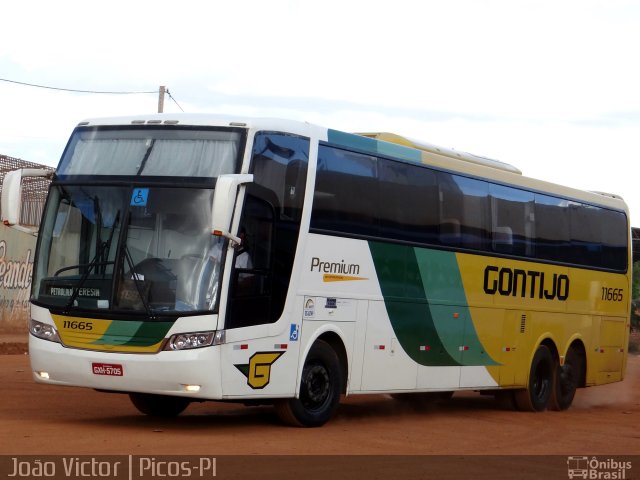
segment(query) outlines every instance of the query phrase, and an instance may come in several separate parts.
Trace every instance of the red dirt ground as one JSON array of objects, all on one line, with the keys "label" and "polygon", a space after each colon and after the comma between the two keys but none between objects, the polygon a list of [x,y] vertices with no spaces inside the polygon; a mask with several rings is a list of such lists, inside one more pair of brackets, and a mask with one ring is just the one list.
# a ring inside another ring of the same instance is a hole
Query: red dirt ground
[{"label": "red dirt ground", "polygon": [[[619,383],[579,390],[572,407],[564,412],[525,413],[501,409],[491,398],[471,392],[457,393],[449,403],[418,410],[384,395],[353,396],[343,399],[336,417],[320,429],[296,429],[281,425],[270,407],[246,407],[239,405],[210,402],[191,405],[180,417],[173,419],[153,419],[139,414],[125,395],[100,393],[86,389],[38,385],[32,380],[27,354],[0,355],[0,381],[3,386],[0,404],[0,453],[7,455],[212,455],[216,456],[235,455],[337,455],[328,459],[344,473],[352,464],[354,478],[360,478],[360,465],[343,456],[371,455],[388,466],[392,455],[440,456],[511,455],[562,456],[561,478],[566,478],[566,455],[640,455],[640,355],[630,355],[625,380]],[[24,343],[5,337],[0,343],[0,351],[15,353],[24,351]],[[524,471],[532,472],[543,464],[539,457],[517,460],[525,463]],[[292,478],[278,473],[278,460],[271,459],[273,475],[268,478]],[[303,469],[307,462],[300,456],[287,461]],[[248,461],[240,459],[236,462],[240,467]],[[640,464],[634,467],[634,475],[640,471]],[[239,476],[220,478],[245,478]]]}]

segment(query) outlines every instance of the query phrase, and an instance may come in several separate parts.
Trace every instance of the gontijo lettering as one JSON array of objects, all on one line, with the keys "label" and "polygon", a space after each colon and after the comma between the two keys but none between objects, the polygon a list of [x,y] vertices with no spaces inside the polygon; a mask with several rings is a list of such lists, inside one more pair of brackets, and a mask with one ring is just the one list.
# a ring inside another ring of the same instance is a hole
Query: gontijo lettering
[{"label": "gontijo lettering", "polygon": [[484,292],[489,295],[514,296],[519,296],[523,298],[534,298],[552,300],[557,299],[561,301],[568,300],[570,283],[568,275],[554,273],[551,279],[542,272],[530,270],[513,269],[488,265],[484,271]]}]

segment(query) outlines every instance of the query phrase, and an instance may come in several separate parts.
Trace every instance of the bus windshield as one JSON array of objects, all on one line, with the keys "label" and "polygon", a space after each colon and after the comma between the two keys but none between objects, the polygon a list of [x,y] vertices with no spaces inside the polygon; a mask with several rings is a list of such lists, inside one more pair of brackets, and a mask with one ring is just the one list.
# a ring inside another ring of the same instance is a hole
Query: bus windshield
[{"label": "bus windshield", "polygon": [[82,175],[137,176],[185,177],[205,177],[212,178],[224,174],[235,173],[242,134],[235,130],[190,129],[175,127],[152,128],[124,127],[79,127],[73,134],[57,171],[58,177]]},{"label": "bus windshield", "polygon": [[43,224],[33,295],[33,300],[44,305],[65,310],[75,309],[138,312],[151,316],[167,312],[212,311],[216,305],[223,241],[210,233],[213,188],[138,187],[57,185],[52,188]]}]

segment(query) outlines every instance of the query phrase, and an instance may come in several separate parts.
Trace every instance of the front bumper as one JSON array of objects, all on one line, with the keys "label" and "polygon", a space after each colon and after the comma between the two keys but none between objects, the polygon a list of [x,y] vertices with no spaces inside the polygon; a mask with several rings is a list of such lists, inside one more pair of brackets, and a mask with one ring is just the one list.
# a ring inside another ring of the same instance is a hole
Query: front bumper
[{"label": "front bumper", "polygon": [[[123,392],[137,392],[155,394],[182,396],[203,399],[218,400],[222,398],[220,358],[221,347],[216,346],[180,351],[162,351],[151,354],[142,354],[116,353],[68,348],[57,343],[37,338],[30,334],[29,339],[29,350],[32,373],[35,381],[47,384],[86,387],[96,389]],[[122,367],[122,375],[107,375],[94,373],[93,364],[117,365]],[[187,390],[186,386],[200,386],[199,391]],[[46,372],[46,377],[39,372]]]}]

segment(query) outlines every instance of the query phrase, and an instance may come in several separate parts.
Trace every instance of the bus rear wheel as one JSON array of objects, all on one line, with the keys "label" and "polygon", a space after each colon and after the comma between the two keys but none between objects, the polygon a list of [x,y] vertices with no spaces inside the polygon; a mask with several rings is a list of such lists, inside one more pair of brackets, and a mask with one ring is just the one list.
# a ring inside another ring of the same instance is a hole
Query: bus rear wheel
[{"label": "bus rear wheel", "polygon": [[567,351],[565,358],[564,365],[558,367],[556,375],[556,379],[550,400],[549,408],[553,410],[565,410],[569,408],[573,401],[577,387],[581,380],[583,368],[583,358],[574,346]]},{"label": "bus rear wheel", "polygon": [[555,379],[555,362],[551,353],[548,347],[544,345],[539,345],[533,358],[530,371],[528,384],[526,389],[516,390],[514,393],[514,399],[518,409],[524,411],[543,411],[547,408],[552,392]]},{"label": "bus rear wheel", "polygon": [[190,403],[189,399],[180,397],[160,395],[137,393],[130,393],[129,395],[133,404],[141,413],[155,417],[175,417],[184,411]]},{"label": "bus rear wheel", "polygon": [[339,404],[343,375],[339,359],[333,348],[326,342],[319,340],[312,347],[305,362],[302,373],[299,398],[284,399],[276,401],[275,405],[276,413],[283,422],[293,426],[304,427],[318,427],[327,422],[334,414]]}]

